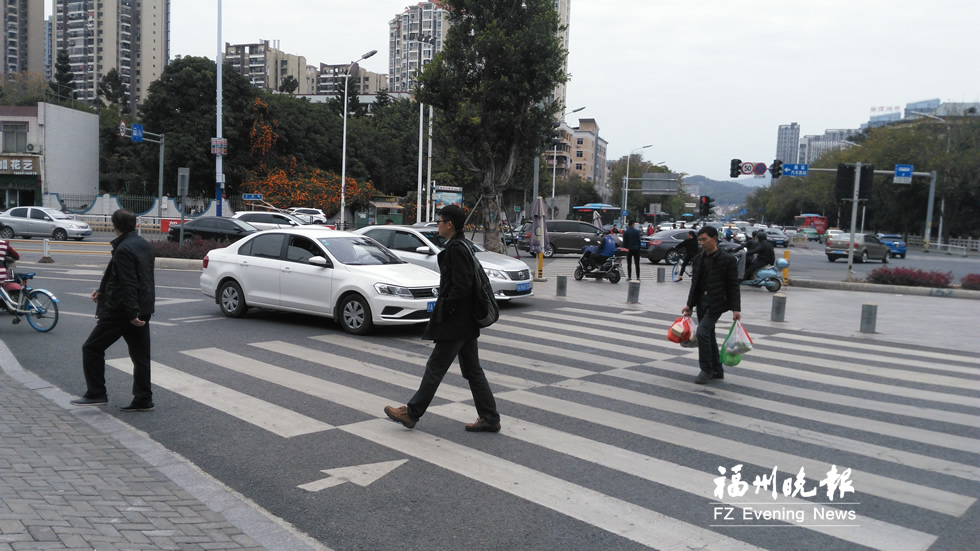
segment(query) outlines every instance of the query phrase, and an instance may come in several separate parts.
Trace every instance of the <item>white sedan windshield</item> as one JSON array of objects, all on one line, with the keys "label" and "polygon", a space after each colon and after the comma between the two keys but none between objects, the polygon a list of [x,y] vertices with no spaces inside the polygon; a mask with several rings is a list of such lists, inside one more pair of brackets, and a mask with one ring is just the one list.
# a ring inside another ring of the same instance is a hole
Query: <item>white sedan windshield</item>
[{"label": "white sedan windshield", "polygon": [[370,238],[364,237],[323,237],[318,240],[338,262],[348,265],[379,265],[404,263],[402,260]]}]

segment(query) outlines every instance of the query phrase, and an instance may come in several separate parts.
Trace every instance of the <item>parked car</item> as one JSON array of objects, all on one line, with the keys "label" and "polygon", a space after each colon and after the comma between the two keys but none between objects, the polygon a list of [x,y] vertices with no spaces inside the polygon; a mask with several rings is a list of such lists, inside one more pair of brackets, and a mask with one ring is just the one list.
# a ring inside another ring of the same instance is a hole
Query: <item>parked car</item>
[{"label": "parked car", "polygon": [[0,234],[5,239],[12,239],[16,237],[49,237],[54,240],[61,241],[72,239],[80,241],[87,237],[92,235],[92,228],[86,223],[75,219],[69,215],[55,209],[44,207],[22,206],[12,208],[0,214]]},{"label": "parked car", "polygon": [[[879,260],[883,263],[887,263],[890,255],[890,249],[872,234],[855,234],[854,257],[856,262],[866,262],[870,259]],[[825,250],[825,254],[830,262],[834,262],[839,258],[847,259],[850,242],[850,233],[840,233],[832,237],[828,238]]]},{"label": "parked car", "polygon": [[768,240],[773,243],[774,247],[779,246],[786,248],[788,248],[789,244],[789,239],[787,235],[781,231],[773,229],[766,229],[765,232]]},{"label": "parked car", "polygon": [[[674,264],[680,257],[680,253],[671,250],[681,243],[687,238],[688,232],[693,231],[697,234],[697,230],[687,229],[674,229],[656,233],[651,237],[647,252],[647,258],[652,263],[658,263],[663,259],[669,264]],[[722,250],[733,251],[741,246],[734,242],[730,242],[719,236],[719,246]]]},{"label": "parked car", "polygon": [[250,224],[260,230],[273,229],[279,229],[302,226],[310,223],[291,214],[284,212],[247,211],[235,214],[232,218],[237,219]]},{"label": "parked car", "polygon": [[906,243],[900,234],[878,234],[877,236],[882,243],[889,247],[892,258],[897,257],[905,259],[906,253],[907,248]]},{"label": "parked car", "polygon": [[210,251],[204,259],[199,287],[206,296],[214,298],[225,316],[242,318],[250,307],[322,316],[335,319],[346,332],[359,335],[367,333],[375,326],[417,324],[427,322],[434,307],[439,288],[439,275],[431,270],[406,262],[376,241],[364,235],[306,227],[257,232],[238,243]]},{"label": "parked car", "polygon": [[[403,260],[439,272],[437,254],[444,248],[446,240],[440,236],[436,228],[422,228],[392,225],[381,225],[362,228],[352,233],[366,235],[388,248]],[[472,250],[487,274],[498,301],[533,296],[533,283],[530,271],[523,261],[487,250],[474,242]]]},{"label": "parked car", "polygon": [[[556,253],[581,253],[584,247],[594,245],[605,233],[592,224],[575,220],[548,220],[547,225],[549,248],[544,252],[544,256],[551,257]],[[530,231],[531,223],[527,222],[522,228],[518,242],[518,248],[534,256],[530,251]],[[617,246],[623,246],[620,235],[614,235],[617,241]]]},{"label": "parked car", "polygon": [[324,224],[327,222],[327,218],[325,214],[321,209],[301,207],[293,207],[286,209],[286,212],[302,220],[307,224]]},{"label": "parked car", "polygon": [[202,216],[202,217],[186,221],[183,225],[171,222],[168,232],[168,241],[175,242],[180,241],[180,227],[184,228],[183,238],[185,241],[197,238],[210,240],[234,242],[260,230],[249,224],[233,218]]}]

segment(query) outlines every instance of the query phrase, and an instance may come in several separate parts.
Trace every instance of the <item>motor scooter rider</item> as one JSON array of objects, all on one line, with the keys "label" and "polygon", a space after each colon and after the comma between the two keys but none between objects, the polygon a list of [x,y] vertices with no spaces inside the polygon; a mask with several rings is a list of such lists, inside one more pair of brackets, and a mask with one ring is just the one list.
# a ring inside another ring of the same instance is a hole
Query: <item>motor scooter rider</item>
[{"label": "motor scooter rider", "polygon": [[614,256],[617,246],[615,238],[610,234],[606,234],[603,238],[602,243],[597,246],[596,252],[592,255],[590,259],[593,263],[594,269],[600,269],[608,258]]},{"label": "motor scooter rider", "polygon": [[775,257],[774,248],[771,242],[769,242],[765,231],[759,230],[754,235],[754,239],[746,246],[747,256],[751,261],[744,273],[743,281],[750,280],[755,278],[755,272],[764,267],[775,263]]}]

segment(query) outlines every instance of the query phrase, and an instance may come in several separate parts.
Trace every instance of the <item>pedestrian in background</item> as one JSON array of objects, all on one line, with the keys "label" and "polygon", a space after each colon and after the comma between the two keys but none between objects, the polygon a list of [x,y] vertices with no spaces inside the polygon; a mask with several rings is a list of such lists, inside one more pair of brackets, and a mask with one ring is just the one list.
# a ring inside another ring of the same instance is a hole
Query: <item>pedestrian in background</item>
[{"label": "pedestrian in background", "polygon": [[628,280],[632,280],[632,268],[635,262],[637,280],[640,280],[640,260],[641,238],[640,231],[636,229],[634,220],[628,220],[628,227],[623,233],[622,238],[624,247],[627,249],[627,258]]},{"label": "pedestrian in background", "polygon": [[82,347],[83,368],[87,389],[82,398],[70,401],[73,405],[100,406],[108,403],[105,380],[105,351],[120,338],[125,339],[133,366],[133,400],[122,411],[152,411],[154,407],[152,400],[150,362],[150,330],[148,322],[154,312],[155,296],[154,267],[154,254],[151,245],[135,231],[137,220],[135,213],[121,208],[112,214],[111,222],[117,237],[111,241],[111,258],[101,280],[99,288],[90,295],[97,304],[96,311],[97,323]]},{"label": "pedestrian in background", "polygon": [[698,242],[703,250],[694,257],[692,282],[686,305],[682,309],[683,316],[691,316],[696,307],[698,322],[696,335],[698,344],[700,372],[694,382],[698,384],[705,384],[714,379],[724,379],[724,373],[716,337],[715,325],[722,314],[726,311],[732,311],[733,320],[740,320],[740,291],[736,260],[734,256],[718,248],[718,232],[714,227],[706,226],[698,232]]},{"label": "pedestrian in background", "polygon": [[449,205],[442,209],[438,223],[439,236],[447,240],[443,250],[438,254],[440,277],[439,296],[422,338],[435,341],[435,345],[426,364],[426,368],[418,390],[405,407],[385,406],[384,412],[392,420],[410,429],[414,427],[429,406],[443,378],[457,356],[462,374],[468,382],[478,414],[478,419],[464,427],[467,432],[498,432],[501,427],[494,397],[479,361],[477,339],[481,333],[474,317],[474,307],[476,284],[476,266],[470,243],[463,235],[464,211],[458,205]]},{"label": "pedestrian in background", "polygon": [[687,267],[698,253],[699,249],[697,236],[694,231],[689,231],[686,238],[672,249],[680,252],[682,258],[681,275],[677,280],[678,283],[683,280],[683,275]]}]

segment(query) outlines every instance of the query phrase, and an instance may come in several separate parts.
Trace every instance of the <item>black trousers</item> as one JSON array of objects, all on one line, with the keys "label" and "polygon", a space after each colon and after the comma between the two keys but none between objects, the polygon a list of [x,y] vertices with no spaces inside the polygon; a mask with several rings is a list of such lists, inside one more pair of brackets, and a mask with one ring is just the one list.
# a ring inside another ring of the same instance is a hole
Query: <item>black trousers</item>
[{"label": "black trousers", "polygon": [[407,405],[409,413],[417,419],[423,415],[429,406],[444,376],[458,355],[462,375],[468,381],[479,417],[491,423],[498,423],[500,418],[491,389],[479,361],[477,339],[467,340],[450,340],[436,341],[435,346],[427,362],[425,371],[419,388]]},{"label": "black trousers", "polygon": [[635,263],[636,269],[636,276],[638,280],[640,277],[640,250],[628,250],[626,260],[628,272],[628,279],[632,279],[632,268]]},{"label": "black trousers", "polygon": [[720,350],[717,342],[715,326],[722,313],[722,308],[715,306],[713,309],[705,292],[699,299],[697,306],[698,325],[696,335],[699,352],[699,366],[701,370],[712,374],[725,372],[720,360]]},{"label": "black trousers", "polygon": [[107,393],[105,382],[105,351],[122,337],[126,342],[133,365],[134,377],[132,391],[135,400],[148,401],[152,399],[150,357],[150,334],[149,321],[141,327],[132,326],[130,320],[119,318],[99,319],[82,348],[83,370],[87,387],[84,397],[95,399],[106,397]]}]

